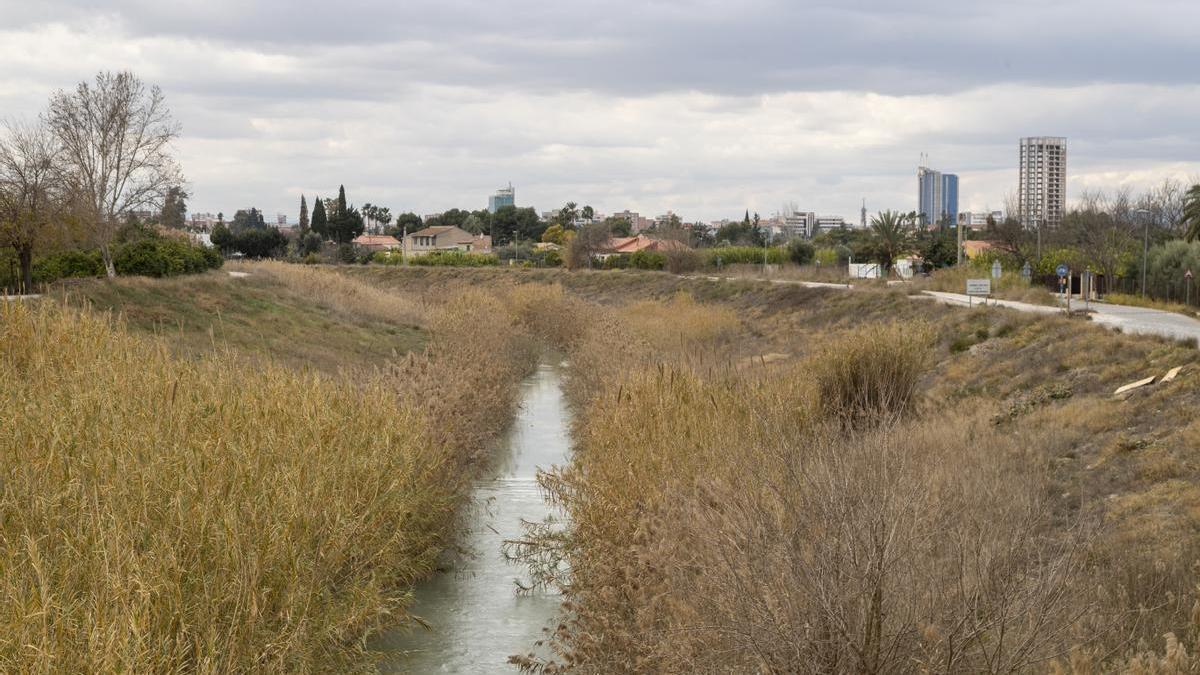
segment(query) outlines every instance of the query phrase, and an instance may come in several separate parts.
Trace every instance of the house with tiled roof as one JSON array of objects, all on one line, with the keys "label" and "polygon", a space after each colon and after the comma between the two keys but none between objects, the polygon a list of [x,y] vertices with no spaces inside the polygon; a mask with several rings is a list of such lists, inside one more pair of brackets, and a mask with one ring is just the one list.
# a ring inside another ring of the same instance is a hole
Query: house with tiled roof
[{"label": "house with tiled roof", "polygon": [[676,240],[666,239],[654,239],[645,235],[640,234],[632,237],[613,237],[605,248],[604,254],[614,255],[635,253],[640,251],[661,252],[686,250],[690,248],[685,244]]},{"label": "house with tiled roof", "polygon": [[407,235],[404,241],[404,249],[407,255],[422,255],[436,251],[449,251],[454,250],[472,253],[492,253],[492,240],[490,236],[481,234],[475,235],[456,226],[436,226],[425,228]]},{"label": "house with tiled roof", "polygon": [[386,251],[398,249],[402,246],[400,241],[394,237],[386,235],[363,234],[351,241],[357,247],[372,252]]}]

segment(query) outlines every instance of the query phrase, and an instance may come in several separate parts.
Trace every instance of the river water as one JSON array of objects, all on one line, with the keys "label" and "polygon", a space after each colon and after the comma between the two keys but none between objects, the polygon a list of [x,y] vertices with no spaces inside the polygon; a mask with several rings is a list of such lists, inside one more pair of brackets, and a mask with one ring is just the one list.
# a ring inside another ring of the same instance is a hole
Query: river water
[{"label": "river water", "polygon": [[521,520],[542,521],[551,513],[536,482],[537,469],[567,463],[569,456],[568,416],[557,367],[545,363],[522,384],[520,410],[505,442],[496,451],[496,463],[492,476],[477,482],[473,492],[477,511],[463,542],[470,554],[455,557],[444,571],[418,586],[411,611],[431,625],[428,631],[418,627],[384,635],[372,648],[397,655],[381,664],[380,671],[398,673],[488,673],[517,672],[507,661],[510,655],[528,653],[555,619],[561,599],[555,594],[537,591],[530,595],[516,595],[515,580],[526,581],[525,569],[506,560],[502,552],[503,541],[522,538]]}]

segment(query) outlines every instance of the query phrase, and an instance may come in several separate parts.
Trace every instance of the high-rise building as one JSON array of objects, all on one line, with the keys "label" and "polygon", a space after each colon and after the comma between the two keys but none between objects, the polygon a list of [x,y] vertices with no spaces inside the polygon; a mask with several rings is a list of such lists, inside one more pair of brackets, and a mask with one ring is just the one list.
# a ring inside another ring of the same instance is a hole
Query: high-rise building
[{"label": "high-rise building", "polygon": [[499,208],[505,206],[515,206],[515,191],[511,183],[505,188],[501,188],[493,195],[489,197],[488,206],[489,213],[496,213]]},{"label": "high-rise building", "polygon": [[918,187],[919,191],[918,204],[918,212],[921,225],[927,225],[936,220],[941,208],[943,183],[941,172],[921,166],[918,169]]},{"label": "high-rise building", "polygon": [[938,224],[945,222],[953,224],[957,221],[958,209],[958,175],[944,173],[922,166],[918,170],[918,213],[922,225]]},{"label": "high-rise building", "polygon": [[1025,137],[1020,140],[1018,201],[1020,221],[1028,228],[1044,226],[1052,228],[1061,223],[1065,209],[1066,173],[1066,137]]},{"label": "high-rise building", "polygon": [[957,223],[958,213],[958,176],[955,174],[942,174],[942,196],[941,209],[937,223],[952,226]]}]

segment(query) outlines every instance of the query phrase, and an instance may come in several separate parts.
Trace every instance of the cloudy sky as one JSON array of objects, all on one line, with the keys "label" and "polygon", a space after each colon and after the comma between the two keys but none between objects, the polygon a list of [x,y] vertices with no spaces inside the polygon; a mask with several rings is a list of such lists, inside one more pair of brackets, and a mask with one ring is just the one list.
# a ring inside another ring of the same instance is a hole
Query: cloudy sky
[{"label": "cloudy sky", "polygon": [[452,207],[482,208],[493,189],[512,181],[520,204],[547,210],[571,200],[608,212],[629,208],[650,215],[673,209],[687,220],[738,217],[745,208],[771,214],[789,201],[807,210],[856,217],[862,198],[870,209],[916,209],[916,166],[923,152],[935,168],[960,174],[960,209],[1001,208],[1005,194],[1015,189],[1017,142],[1022,135],[1061,135],[1069,138],[1069,190],[1147,186],[1165,179],[1200,176],[1200,42],[1194,38],[1200,7],[1196,0],[1022,0],[979,2],[967,0],[698,0],[527,1],[439,0],[370,1],[248,0],[0,0],[0,117],[36,116],[51,93],[105,70],[129,69],[162,88],[184,131],[177,148],[193,194],[191,210],[230,213],[248,204],[296,218],[300,194],[329,196],[343,182],[352,200],[429,214]]}]

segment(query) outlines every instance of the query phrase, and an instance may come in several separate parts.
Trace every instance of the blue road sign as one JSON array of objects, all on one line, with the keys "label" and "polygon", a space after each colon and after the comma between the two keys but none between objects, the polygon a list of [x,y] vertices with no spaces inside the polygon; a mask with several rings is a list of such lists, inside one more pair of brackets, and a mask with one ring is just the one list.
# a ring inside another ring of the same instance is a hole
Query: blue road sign
[{"label": "blue road sign", "polygon": [[1059,264],[1056,268],[1056,274],[1061,277],[1066,276],[1069,270],[1067,264]]}]

